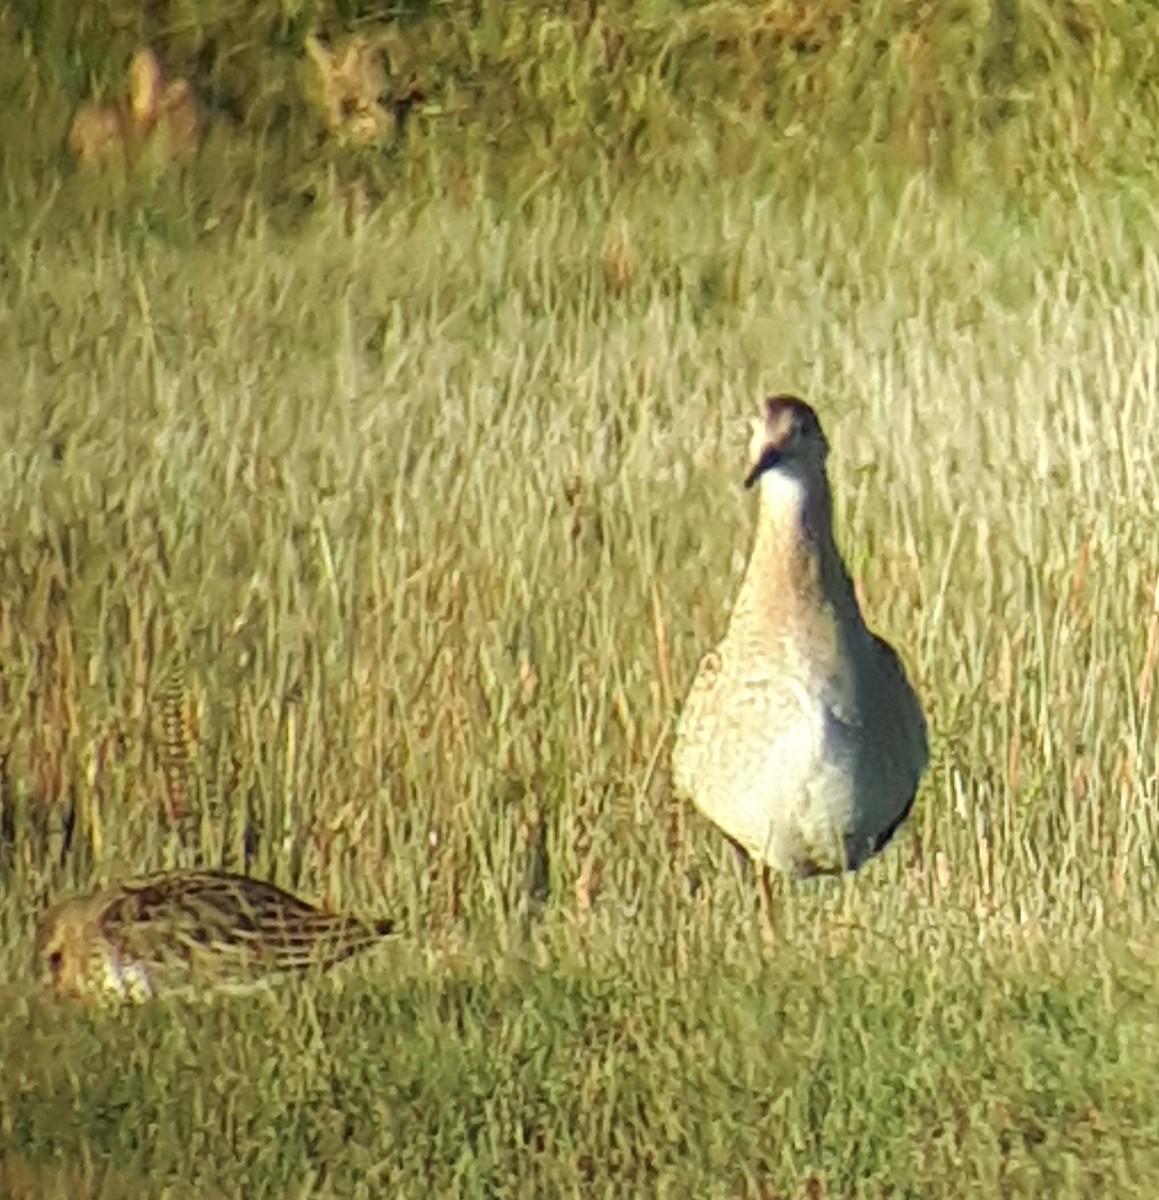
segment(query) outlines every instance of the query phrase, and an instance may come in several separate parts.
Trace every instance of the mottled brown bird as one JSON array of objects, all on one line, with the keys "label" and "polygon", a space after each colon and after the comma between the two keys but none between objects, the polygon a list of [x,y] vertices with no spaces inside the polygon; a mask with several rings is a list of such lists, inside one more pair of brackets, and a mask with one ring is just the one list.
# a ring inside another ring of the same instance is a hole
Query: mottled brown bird
[{"label": "mottled brown bird", "polygon": [[679,720],[672,764],[674,786],[761,866],[795,876],[855,870],[886,845],[911,809],[928,760],[927,728],[921,705],[894,648],[867,628],[833,533],[827,442],[814,410],[802,400],[784,395],[768,399],[754,428],[746,487],[757,487],[760,501],[754,545],[723,641],[703,658]]},{"label": "mottled brown bird", "polygon": [[90,1001],[138,1002],[173,993],[252,989],[282,975],[327,968],[367,948],[394,930],[390,920],[364,920],[349,914],[325,912],[269,882],[225,872],[192,870],[167,872],[118,882],[93,894],[66,899],[49,909],[40,920],[36,941],[38,958],[56,993]]}]

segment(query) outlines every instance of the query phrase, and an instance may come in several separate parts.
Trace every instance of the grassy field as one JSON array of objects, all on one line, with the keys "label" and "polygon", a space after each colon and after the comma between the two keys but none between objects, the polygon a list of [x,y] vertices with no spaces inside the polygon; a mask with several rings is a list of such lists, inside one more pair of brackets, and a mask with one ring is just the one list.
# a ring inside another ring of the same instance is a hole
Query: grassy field
[{"label": "grassy field", "polygon": [[[578,51],[594,36],[578,16],[522,25],[481,4],[473,23],[435,5],[408,25],[432,62],[429,107],[387,153],[317,151],[292,103],[216,117],[202,157],[186,171],[125,178],[74,170],[62,132],[93,71],[61,1],[6,35],[0,58],[0,151],[7,218],[0,239],[0,946],[0,1196],[37,1197],[667,1196],[773,1198],[1144,1195],[1159,1192],[1159,754],[1159,179],[1148,148],[1159,134],[1149,10],[1129,29],[1076,4],[939,10],[831,5],[822,44],[771,40],[804,92],[776,91],[746,31],[792,6],[606,6],[600,20],[634,52],[600,75]],[[701,652],[722,632],[754,515],[743,481],[747,416],[771,390],[795,390],[816,404],[831,436],[837,525],[873,624],[899,645],[927,704],[934,759],[913,817],[894,846],[856,878],[780,887],[772,947],[759,939],[753,886],[720,838],[672,797],[666,768],[672,722]],[[51,1003],[30,978],[32,922],[47,899],[121,873],[198,862],[244,868],[331,903],[396,916],[404,936],[335,978],[258,997],[101,1016]],[[225,112],[230,75],[221,65],[201,84]],[[195,35],[173,25],[172,56],[197,62]],[[454,108],[474,61],[478,109]],[[285,48],[260,96],[292,77]],[[110,78],[124,63],[89,30]],[[620,126],[637,78],[638,127]],[[520,74],[535,51],[555,67]]]}]

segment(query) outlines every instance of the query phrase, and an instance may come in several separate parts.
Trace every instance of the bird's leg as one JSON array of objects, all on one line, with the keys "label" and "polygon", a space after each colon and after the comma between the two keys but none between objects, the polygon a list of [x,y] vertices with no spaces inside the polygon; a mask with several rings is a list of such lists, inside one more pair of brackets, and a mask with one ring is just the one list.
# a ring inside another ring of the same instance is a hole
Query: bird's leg
[{"label": "bird's leg", "polygon": [[747,849],[738,841],[726,834],[726,839],[732,847],[736,858],[738,869],[743,877],[747,877],[751,871],[757,875],[758,889],[758,920],[763,943],[767,946],[771,946],[775,940],[773,930],[771,914],[772,906],[772,872],[766,863],[753,857]]},{"label": "bird's leg", "polygon": [[772,921],[772,880],[770,868],[764,863],[756,864],[759,877],[759,891],[758,900],[759,916],[762,938],[766,947],[771,947],[775,941],[775,936]]},{"label": "bird's leg", "polygon": [[725,835],[726,840],[732,848],[737,865],[742,874],[745,874],[752,860],[748,852],[739,841],[726,834]]}]

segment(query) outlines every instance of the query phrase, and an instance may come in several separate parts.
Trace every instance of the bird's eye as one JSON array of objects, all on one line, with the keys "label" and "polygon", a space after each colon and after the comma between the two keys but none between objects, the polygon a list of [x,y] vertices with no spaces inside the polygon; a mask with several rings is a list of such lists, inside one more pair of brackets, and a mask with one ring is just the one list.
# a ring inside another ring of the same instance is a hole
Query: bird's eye
[{"label": "bird's eye", "polygon": [[59,951],[55,951],[49,955],[48,960],[49,967],[54,977],[59,974],[62,964],[62,953]]}]

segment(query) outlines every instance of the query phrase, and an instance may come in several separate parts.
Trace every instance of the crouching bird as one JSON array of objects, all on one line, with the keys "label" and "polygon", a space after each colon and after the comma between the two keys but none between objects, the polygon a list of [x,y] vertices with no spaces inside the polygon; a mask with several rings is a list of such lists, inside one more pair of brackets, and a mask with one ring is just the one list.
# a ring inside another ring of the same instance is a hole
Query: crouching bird
[{"label": "crouching bird", "polygon": [[754,422],[746,487],[759,490],[759,513],[750,557],[723,641],[703,657],[680,716],[672,758],[673,785],[762,868],[762,900],[768,904],[769,869],[795,877],[855,870],[885,847],[910,811],[928,760],[927,728],[921,705],[894,648],[867,628],[833,532],[831,493],[827,473],[828,444],[814,410],[801,399],[780,394],[765,401],[760,419]]},{"label": "crouching bird", "polygon": [[140,1002],[162,995],[216,991],[244,991],[259,987],[279,976],[323,970],[368,948],[394,930],[390,920],[365,920],[349,914],[325,912],[267,881],[220,871],[188,869],[120,881],[98,892],[65,900],[46,911],[39,923],[36,941],[38,961],[55,992],[90,1002]]}]

